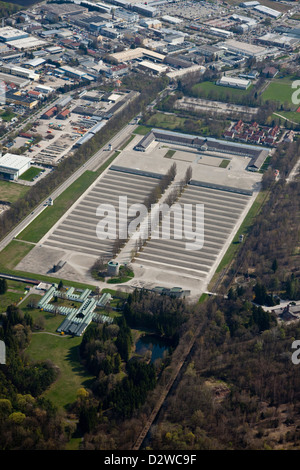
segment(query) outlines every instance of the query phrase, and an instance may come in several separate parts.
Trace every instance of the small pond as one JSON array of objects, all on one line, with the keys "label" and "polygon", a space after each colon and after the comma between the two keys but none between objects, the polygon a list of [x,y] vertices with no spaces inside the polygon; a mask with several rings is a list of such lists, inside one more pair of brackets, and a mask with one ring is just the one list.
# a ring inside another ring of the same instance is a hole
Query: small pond
[{"label": "small pond", "polygon": [[152,353],[151,359],[151,363],[155,362],[156,359],[162,358],[165,351],[168,353],[169,349],[172,345],[170,341],[154,335],[145,335],[140,337],[136,344],[136,353],[140,355],[144,355],[147,351],[151,351]]}]

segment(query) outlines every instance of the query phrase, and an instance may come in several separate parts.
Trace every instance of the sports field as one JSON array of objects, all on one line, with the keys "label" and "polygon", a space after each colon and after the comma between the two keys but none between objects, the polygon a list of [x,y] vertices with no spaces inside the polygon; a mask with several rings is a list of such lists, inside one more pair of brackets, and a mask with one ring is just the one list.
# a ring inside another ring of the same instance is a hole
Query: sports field
[{"label": "sports field", "polygon": [[276,80],[278,81],[272,81],[263,93],[261,98],[265,101],[269,100],[278,102],[281,104],[287,104],[291,106],[297,106],[292,103],[292,95],[295,90],[292,87],[292,82],[290,81]]}]

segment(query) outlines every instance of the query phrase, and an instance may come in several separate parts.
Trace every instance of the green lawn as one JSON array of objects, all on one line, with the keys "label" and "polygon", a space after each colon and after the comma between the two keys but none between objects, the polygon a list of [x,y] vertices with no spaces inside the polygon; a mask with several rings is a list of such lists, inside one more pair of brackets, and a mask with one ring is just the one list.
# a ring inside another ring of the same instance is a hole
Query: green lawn
[{"label": "green lawn", "polygon": [[285,121],[285,119],[292,121],[292,122],[300,124],[300,112],[294,111],[278,111],[279,117],[276,113],[271,116],[275,119],[279,119],[281,120],[281,124],[284,125]]},{"label": "green lawn", "polygon": [[8,286],[6,294],[0,295],[0,313],[5,313],[8,306],[11,305],[19,303],[24,297],[26,292],[25,290],[27,285],[26,283],[9,280],[7,280],[7,284]]},{"label": "green lawn", "polygon": [[12,240],[0,253],[0,271],[8,274],[12,273],[15,267],[31,250],[35,246],[24,242],[20,242],[16,240]]},{"label": "green lawn", "polygon": [[252,85],[246,90],[242,90],[229,87],[220,86],[212,82],[206,82],[198,83],[193,86],[192,89],[194,96],[201,98],[213,99],[217,100],[230,102],[230,99],[244,96],[250,93]]},{"label": "green lawn", "polygon": [[153,127],[165,129],[186,133],[193,133],[203,135],[208,135],[209,131],[208,127],[203,125],[203,121],[200,119],[192,119],[179,117],[175,115],[161,113],[157,113],[152,115],[147,122],[147,126],[149,126],[149,130]]},{"label": "green lawn", "polygon": [[150,127],[149,129],[148,127],[143,125],[140,125],[135,129],[134,134],[145,135],[150,131]]},{"label": "green lawn", "polygon": [[3,120],[7,122],[12,121],[10,120],[16,116],[17,115],[10,110],[11,109],[6,109],[0,116],[2,119]]},{"label": "green lawn", "polygon": [[173,150],[169,149],[164,156],[166,158],[172,158],[176,152],[177,151]]},{"label": "green lawn", "polygon": [[41,171],[45,171],[40,168],[34,167],[33,166],[31,167],[19,177],[20,180],[31,181],[32,181],[34,177],[38,175]]},{"label": "green lawn", "polygon": [[296,106],[292,102],[292,95],[295,90],[291,88],[291,82],[288,80],[281,79],[283,80],[276,80],[271,82],[262,95],[262,99],[265,101],[269,100],[270,101],[275,101],[281,104],[287,103],[292,106]]},{"label": "green lawn", "polygon": [[59,408],[64,408],[68,405],[76,400],[76,394],[78,389],[82,387],[87,387],[95,377],[89,375],[79,361],[79,348],[82,338],[78,337],[64,336],[49,334],[46,332],[37,332],[32,335],[31,342],[26,351],[31,360],[50,360],[59,367],[60,373],[56,382],[43,395],[51,400]]},{"label": "green lawn", "polygon": [[223,160],[222,160],[219,166],[219,167],[223,168],[227,168],[228,164],[229,166],[230,160],[225,159]]},{"label": "green lawn", "polygon": [[[26,351],[31,360],[45,360],[49,359],[60,368],[60,372],[58,380],[43,394],[60,408],[64,408],[69,404],[76,400],[76,392],[81,387],[87,387],[90,381],[94,379],[84,368],[80,363],[78,348],[81,342],[82,338],[80,337],[62,336],[56,333],[56,330],[63,320],[64,316],[58,315],[54,315],[50,313],[27,307],[31,296],[20,305],[24,313],[28,313],[32,316],[34,321],[39,317],[43,315],[45,328],[42,332],[33,332],[30,344]],[[32,296],[35,298],[40,296]]]},{"label": "green lawn", "polygon": [[13,203],[22,198],[30,188],[29,186],[25,186],[13,182],[5,181],[0,180],[0,200],[3,201]]}]

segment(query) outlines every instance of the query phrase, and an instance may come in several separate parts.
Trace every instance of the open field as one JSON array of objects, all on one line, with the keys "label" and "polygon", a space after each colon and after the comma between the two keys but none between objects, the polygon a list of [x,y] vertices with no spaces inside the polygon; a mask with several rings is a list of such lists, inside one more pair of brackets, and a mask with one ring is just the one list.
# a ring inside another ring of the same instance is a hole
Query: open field
[{"label": "open field", "polygon": [[193,85],[192,89],[194,96],[201,98],[205,98],[223,101],[231,102],[231,98],[236,98],[248,95],[251,91],[252,85],[246,90],[235,89],[235,88],[221,86],[211,82],[203,82]]},{"label": "open field", "polygon": [[174,114],[155,113],[157,114],[152,115],[147,122],[147,126],[149,126],[148,131],[150,131],[152,127],[165,129],[174,131],[183,132],[189,132],[189,129],[187,125],[186,120],[194,123],[192,132],[202,135],[209,135],[209,130],[207,126],[203,125],[203,121],[200,119],[195,119],[179,117]]},{"label": "open field", "polygon": [[16,240],[12,240],[0,253],[0,272],[7,273],[11,273],[15,267],[30,251],[33,247],[33,245],[28,243],[20,242]]},{"label": "open field", "polygon": [[272,81],[268,86],[264,92],[263,91],[262,97],[264,101],[270,100],[279,102],[281,104],[287,103],[294,106],[292,102],[292,95],[295,90],[290,86],[292,82],[286,81],[281,81]]},{"label": "open field", "polygon": [[7,181],[4,181],[0,180],[0,200],[12,203],[16,202],[19,199],[23,197],[30,188],[27,186],[23,186],[23,185]]},{"label": "open field", "polygon": [[287,120],[297,124],[300,124],[300,112],[294,111],[278,111],[278,114],[273,114],[273,117],[277,119],[280,118],[283,126],[286,118]]},{"label": "open field", "polygon": [[95,172],[87,171],[81,176],[71,185],[55,200],[54,205],[48,207],[29,225],[18,235],[18,239],[37,243],[41,238],[68,209],[89,186],[96,179],[97,175]]},{"label": "open field", "polygon": [[25,293],[26,283],[19,282],[8,280],[7,282],[8,288],[6,293],[2,295],[0,295],[0,314],[5,312],[8,306],[14,304],[16,304],[24,297]]},{"label": "open field", "polygon": [[142,125],[140,125],[135,129],[134,134],[145,135],[149,132],[150,129],[146,126]]},{"label": "open field", "polygon": [[[43,395],[54,402],[58,408],[63,408],[76,400],[76,396],[77,390],[81,387],[88,387],[90,382],[95,378],[88,374],[79,361],[79,353],[78,348],[81,342],[81,337],[62,336],[46,332],[36,332],[32,336],[31,342],[26,352],[31,360],[51,360],[55,365],[59,367],[60,373],[56,382]],[[48,329],[46,320],[45,330]],[[61,318],[56,319],[61,323]]]}]

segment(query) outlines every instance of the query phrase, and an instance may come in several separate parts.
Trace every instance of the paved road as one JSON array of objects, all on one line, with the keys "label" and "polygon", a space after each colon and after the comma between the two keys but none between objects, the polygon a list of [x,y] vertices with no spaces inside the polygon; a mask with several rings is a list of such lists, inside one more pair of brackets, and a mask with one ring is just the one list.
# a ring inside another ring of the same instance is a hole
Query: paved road
[{"label": "paved road", "polygon": [[110,142],[112,145],[112,151],[107,151],[108,145],[104,146],[97,152],[83,165],[76,171],[60,186],[56,189],[44,200],[39,204],[37,208],[17,225],[0,243],[0,251],[2,250],[44,210],[47,210],[47,206],[44,205],[49,197],[51,197],[55,203],[55,199],[86,171],[89,170],[94,171],[102,165],[114,152],[121,144],[129,138],[132,132],[136,129],[137,125],[128,124],[117,134],[112,138]]}]

